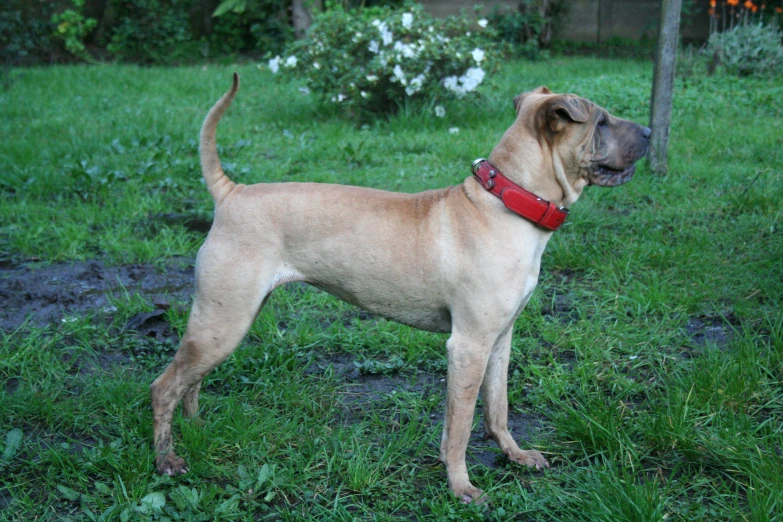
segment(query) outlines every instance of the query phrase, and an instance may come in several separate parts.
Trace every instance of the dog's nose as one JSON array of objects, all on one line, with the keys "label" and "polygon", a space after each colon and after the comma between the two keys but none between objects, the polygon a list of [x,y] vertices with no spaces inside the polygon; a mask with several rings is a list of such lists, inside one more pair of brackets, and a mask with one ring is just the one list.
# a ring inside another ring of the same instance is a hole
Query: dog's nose
[{"label": "dog's nose", "polygon": [[642,129],[642,133],[645,138],[649,139],[651,135],[651,129],[643,126]]}]

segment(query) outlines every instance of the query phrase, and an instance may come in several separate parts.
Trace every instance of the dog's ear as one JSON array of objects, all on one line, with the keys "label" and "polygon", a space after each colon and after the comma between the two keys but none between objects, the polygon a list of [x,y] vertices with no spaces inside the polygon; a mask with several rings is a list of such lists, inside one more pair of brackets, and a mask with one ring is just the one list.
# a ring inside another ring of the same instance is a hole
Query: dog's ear
[{"label": "dog's ear", "polygon": [[583,105],[579,98],[563,95],[559,95],[543,105],[540,110],[545,113],[547,125],[551,131],[556,133],[562,131],[569,123],[584,123],[588,121],[587,110]]},{"label": "dog's ear", "polygon": [[521,93],[514,97],[513,100],[514,107],[516,112],[518,113],[522,101],[527,94],[528,93]]},{"label": "dog's ear", "polygon": [[513,102],[515,110],[518,114],[522,102],[524,98],[531,94],[553,94],[546,86],[541,86],[530,92],[525,92],[521,93],[513,98]]}]

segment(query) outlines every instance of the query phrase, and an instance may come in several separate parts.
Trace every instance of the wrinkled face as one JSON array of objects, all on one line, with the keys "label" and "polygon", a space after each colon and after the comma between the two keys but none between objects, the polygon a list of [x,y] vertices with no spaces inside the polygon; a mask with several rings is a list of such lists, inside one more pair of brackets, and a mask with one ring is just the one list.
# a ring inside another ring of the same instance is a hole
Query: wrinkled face
[{"label": "wrinkled face", "polygon": [[649,146],[650,129],[636,123],[613,116],[604,109],[590,101],[576,96],[554,94],[545,87],[540,87],[534,91],[521,94],[514,99],[515,106],[520,116],[526,118],[536,136],[546,141],[554,152],[559,154],[569,179],[581,178],[591,185],[613,187],[629,181],[635,172],[635,163],[646,154]]},{"label": "wrinkled face", "polygon": [[590,158],[590,163],[587,170],[587,178],[590,184],[602,186],[617,186],[630,180],[635,172],[635,163],[647,153],[649,145],[650,129],[633,122],[615,117],[608,113],[605,109],[595,106],[594,122],[595,128],[591,143]]}]

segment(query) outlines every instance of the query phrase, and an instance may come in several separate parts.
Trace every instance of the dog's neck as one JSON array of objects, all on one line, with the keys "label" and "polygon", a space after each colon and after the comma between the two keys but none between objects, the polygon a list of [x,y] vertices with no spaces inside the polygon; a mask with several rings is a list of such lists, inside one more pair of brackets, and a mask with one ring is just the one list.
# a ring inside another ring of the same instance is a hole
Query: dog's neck
[{"label": "dog's neck", "polygon": [[568,208],[578,199],[586,183],[582,183],[579,179],[574,185],[570,181],[563,161],[557,151],[531,137],[522,138],[531,143],[524,143],[524,147],[520,146],[519,137],[515,136],[511,139],[505,135],[494,149],[488,159],[494,165],[507,177],[516,184],[542,198],[552,202],[558,206]]}]

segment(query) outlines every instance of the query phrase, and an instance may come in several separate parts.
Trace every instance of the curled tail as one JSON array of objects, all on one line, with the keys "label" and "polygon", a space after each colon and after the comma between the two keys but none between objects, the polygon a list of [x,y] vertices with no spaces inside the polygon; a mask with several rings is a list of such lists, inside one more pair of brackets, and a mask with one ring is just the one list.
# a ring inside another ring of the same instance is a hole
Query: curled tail
[{"label": "curled tail", "polygon": [[203,123],[200,135],[200,157],[203,177],[216,205],[222,201],[235,186],[235,183],[226,176],[221,166],[216,147],[216,130],[218,123],[226,110],[233,100],[239,88],[239,75],[234,71],[232,87],[215,104],[209,111]]}]

